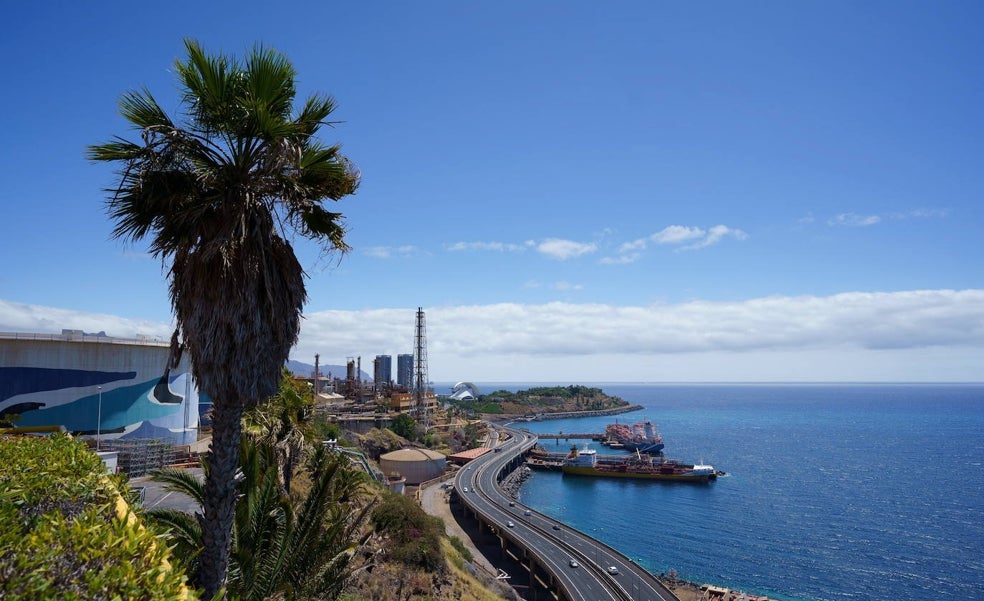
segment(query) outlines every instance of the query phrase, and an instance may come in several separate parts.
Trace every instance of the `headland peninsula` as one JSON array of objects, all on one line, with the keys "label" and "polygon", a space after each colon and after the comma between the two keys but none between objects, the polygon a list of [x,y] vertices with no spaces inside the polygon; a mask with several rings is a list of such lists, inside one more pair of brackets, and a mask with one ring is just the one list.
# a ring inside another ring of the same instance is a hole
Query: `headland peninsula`
[{"label": "headland peninsula", "polygon": [[600,415],[614,415],[642,409],[642,406],[631,404],[619,397],[609,395],[599,388],[577,385],[564,386],[534,387],[514,392],[506,390],[501,390],[481,395],[476,400],[451,401],[452,405],[475,414],[483,419],[496,422],[509,421],[529,421]]}]

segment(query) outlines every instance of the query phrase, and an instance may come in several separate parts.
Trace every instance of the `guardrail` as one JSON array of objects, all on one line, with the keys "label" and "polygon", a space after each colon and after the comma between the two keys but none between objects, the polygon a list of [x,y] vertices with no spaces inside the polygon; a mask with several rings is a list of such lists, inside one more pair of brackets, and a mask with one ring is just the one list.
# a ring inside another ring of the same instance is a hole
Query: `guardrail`
[{"label": "guardrail", "polygon": [[46,333],[0,332],[0,339],[45,341],[83,342],[105,344],[134,345],[159,346],[166,347],[170,345],[170,341],[159,337],[120,338],[107,336],[79,333],[56,334]]}]

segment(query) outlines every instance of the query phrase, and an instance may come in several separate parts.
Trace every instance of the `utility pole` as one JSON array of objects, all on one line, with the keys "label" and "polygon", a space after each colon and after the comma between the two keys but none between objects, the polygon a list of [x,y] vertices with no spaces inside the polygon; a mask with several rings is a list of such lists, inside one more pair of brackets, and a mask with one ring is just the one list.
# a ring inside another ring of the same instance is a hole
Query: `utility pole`
[{"label": "utility pole", "polygon": [[97,424],[97,429],[96,448],[97,452],[100,451],[101,445],[101,416],[102,394],[102,386],[97,386],[98,392]]}]

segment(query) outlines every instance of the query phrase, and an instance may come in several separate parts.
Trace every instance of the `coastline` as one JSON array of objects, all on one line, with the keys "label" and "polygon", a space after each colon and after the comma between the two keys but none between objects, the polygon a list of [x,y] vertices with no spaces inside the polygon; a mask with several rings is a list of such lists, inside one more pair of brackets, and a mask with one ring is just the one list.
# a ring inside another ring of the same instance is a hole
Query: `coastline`
[{"label": "coastline", "polygon": [[538,413],[533,415],[527,414],[481,414],[481,418],[485,421],[499,425],[503,425],[507,423],[527,421],[544,421],[558,419],[580,418],[591,417],[617,415],[645,409],[642,405],[632,404],[626,406],[600,410],[578,411],[547,413]]},{"label": "coastline", "polygon": [[[771,601],[768,596],[745,593],[709,583],[700,583],[680,578],[671,570],[670,574],[662,573],[655,576],[681,601],[702,601],[708,599],[715,599],[721,601],[736,601],[740,599],[750,601]],[[511,414],[507,415],[483,414],[482,418],[488,423],[503,426],[514,422],[531,421],[617,415],[645,409],[642,405],[633,404],[623,407],[601,410],[551,413],[532,416]],[[526,479],[523,475],[517,475],[523,470],[517,469],[506,477],[502,483],[504,492],[513,498],[517,498],[521,488]],[[482,553],[473,547],[473,551],[481,557]],[[490,565],[489,560],[482,556],[482,560]],[[439,515],[435,510],[434,515]]]}]

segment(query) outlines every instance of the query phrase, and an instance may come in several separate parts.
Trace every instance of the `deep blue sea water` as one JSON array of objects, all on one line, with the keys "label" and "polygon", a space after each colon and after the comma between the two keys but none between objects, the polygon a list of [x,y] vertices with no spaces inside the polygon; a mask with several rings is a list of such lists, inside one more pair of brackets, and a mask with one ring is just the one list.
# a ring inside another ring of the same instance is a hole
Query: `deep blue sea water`
[{"label": "deep blue sea water", "polygon": [[[573,477],[551,472],[536,472],[521,489],[522,502],[605,541],[656,573],[674,569],[681,578],[723,585],[784,600],[869,600],[984,599],[984,385],[652,385],[594,384],[606,392],[646,408],[617,418],[624,423],[648,419],[659,425],[669,457],[710,463],[729,475],[707,485],[680,484]],[[538,432],[599,432],[616,417],[541,421],[522,425]],[[543,441],[546,449],[565,451],[572,443]],[[479,385],[482,390],[527,388],[531,385]],[[598,445],[600,453],[614,452]]]}]

